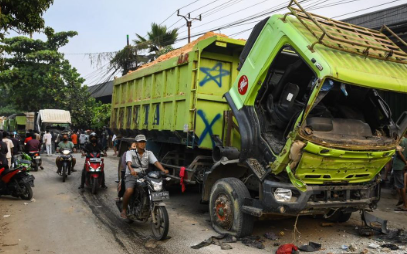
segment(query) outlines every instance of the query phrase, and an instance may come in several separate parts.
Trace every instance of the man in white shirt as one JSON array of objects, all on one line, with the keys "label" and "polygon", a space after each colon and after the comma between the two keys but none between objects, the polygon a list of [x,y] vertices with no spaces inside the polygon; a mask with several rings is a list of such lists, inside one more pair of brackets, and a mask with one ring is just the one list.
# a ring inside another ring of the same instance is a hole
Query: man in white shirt
[{"label": "man in white shirt", "polygon": [[13,154],[12,153],[14,146],[13,142],[7,137],[9,137],[9,133],[8,132],[4,132],[3,135],[3,137],[2,141],[7,144],[8,152],[6,155],[7,160],[8,162],[8,166],[11,167],[11,159]]},{"label": "man in white shirt", "polygon": [[45,144],[48,157],[49,156],[51,156],[52,152],[51,148],[52,142],[52,136],[48,130],[47,130],[43,137],[43,143]]}]

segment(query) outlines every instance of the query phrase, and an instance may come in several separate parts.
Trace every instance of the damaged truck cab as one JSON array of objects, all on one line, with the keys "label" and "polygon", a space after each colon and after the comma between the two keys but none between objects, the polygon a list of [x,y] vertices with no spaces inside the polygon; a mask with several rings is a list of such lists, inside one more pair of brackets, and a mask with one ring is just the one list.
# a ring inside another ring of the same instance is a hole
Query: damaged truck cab
[{"label": "damaged truck cab", "polygon": [[[380,95],[380,91],[407,93],[407,55],[381,31],[372,30],[308,13],[294,0],[289,5],[290,13],[283,15],[275,15],[257,24],[251,34],[239,59],[239,74],[231,89],[225,96],[237,123],[241,138],[240,163],[251,169],[251,179],[242,179],[246,184],[255,178],[259,187],[259,194],[241,199],[241,210],[246,214],[259,217],[268,214],[296,215],[301,214],[324,214],[328,218],[341,222],[348,220],[353,211],[375,208],[380,198],[379,172],[392,157],[398,144],[406,129],[405,113],[397,123],[393,122],[389,107]],[[224,206],[230,206],[220,195],[209,198],[220,201],[211,208],[216,229],[221,232],[233,229],[241,233],[251,229],[252,217],[242,217],[239,226],[234,228],[224,223]]]}]

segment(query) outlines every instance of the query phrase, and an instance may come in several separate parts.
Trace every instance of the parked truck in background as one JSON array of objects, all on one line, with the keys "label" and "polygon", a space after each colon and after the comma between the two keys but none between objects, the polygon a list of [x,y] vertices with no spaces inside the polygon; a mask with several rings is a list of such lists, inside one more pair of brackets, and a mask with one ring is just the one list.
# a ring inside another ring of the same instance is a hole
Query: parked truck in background
[{"label": "parked truck in background", "polygon": [[30,131],[30,130],[34,130],[34,119],[35,113],[33,112],[27,112],[25,113],[13,114],[9,116],[4,120],[3,125],[3,130],[10,132],[16,132],[21,138],[25,138],[26,137],[26,133]]},{"label": "parked truck in background", "polygon": [[47,130],[56,134],[60,134],[64,132],[70,133],[71,127],[71,116],[69,111],[57,109],[41,109],[36,115],[35,126],[35,130],[39,132],[39,133],[43,133]]},{"label": "parked truck in background", "polygon": [[216,35],[200,40],[176,56],[151,65],[114,80],[111,126],[116,135],[123,136],[119,155],[127,149],[127,142],[132,142],[137,134],[142,133],[148,136],[148,147],[170,171],[171,178],[178,181],[181,167],[186,166],[184,183],[199,184],[202,189],[201,201],[208,203],[213,227],[217,232],[243,236],[251,234],[254,218],[269,215],[307,215],[323,214],[326,218],[341,222],[347,221],[354,211],[375,209],[380,197],[380,171],[391,158],[407,127],[407,114],[402,114],[398,121],[393,121],[390,109],[380,95],[381,91],[393,93],[407,93],[407,54],[386,36],[385,32],[396,36],[388,29],[377,31],[337,21],[307,12],[294,0],[289,3],[289,13],[266,18],[255,26],[247,42]]}]

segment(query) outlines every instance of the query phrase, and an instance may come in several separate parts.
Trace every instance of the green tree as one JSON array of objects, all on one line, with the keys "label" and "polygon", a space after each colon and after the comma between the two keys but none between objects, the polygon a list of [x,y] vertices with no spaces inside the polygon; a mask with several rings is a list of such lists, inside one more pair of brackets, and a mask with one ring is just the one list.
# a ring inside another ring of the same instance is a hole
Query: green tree
[{"label": "green tree", "polygon": [[99,101],[93,109],[92,120],[91,127],[94,129],[100,129],[104,126],[108,126],[110,121],[111,111],[111,104],[102,104]]},{"label": "green tree", "polygon": [[15,106],[18,110],[25,111],[35,111],[46,108],[55,108],[69,110],[72,116],[73,124],[78,126],[91,123],[92,112],[95,102],[90,96],[86,86],[82,86],[84,80],[58,50],[69,42],[69,39],[78,33],[73,31],[55,33],[52,28],[46,28],[45,33],[48,41],[36,40],[21,36],[3,39],[1,47],[9,54],[4,63],[3,69],[0,73],[0,89],[8,94],[8,103]]},{"label": "green tree", "polygon": [[127,46],[126,46],[115,55],[110,61],[110,65],[115,71],[122,70],[122,75],[126,75],[129,71],[133,71],[135,70],[140,66],[148,61],[148,57],[144,56],[146,55],[141,55],[137,47],[131,45]]},{"label": "green tree", "polygon": [[[159,56],[163,54],[167,53],[173,49],[171,45],[175,43],[178,35],[178,29],[174,29],[169,32],[166,26],[161,26],[154,23],[151,26],[151,31],[147,35],[148,40],[136,33],[137,39],[133,41],[136,45],[130,45],[126,46],[121,50],[116,53],[110,60],[110,67],[114,69],[115,71],[122,70],[122,75],[126,75],[129,71],[133,71],[137,69],[145,63],[155,60]],[[106,58],[102,56],[101,59]]]},{"label": "green tree", "polygon": [[0,39],[4,39],[4,35],[7,31],[12,30],[28,34],[33,32],[38,31],[44,27],[44,21],[42,17],[43,13],[52,5],[54,0],[0,0]]},{"label": "green tree", "polygon": [[161,54],[165,53],[173,49],[172,48],[171,45],[174,44],[177,39],[178,35],[178,29],[168,30],[166,26],[161,26],[155,23],[151,23],[151,31],[147,33],[148,40],[137,33],[136,35],[138,39],[134,40],[136,46],[140,49],[148,49],[150,54],[150,57],[156,58]]}]

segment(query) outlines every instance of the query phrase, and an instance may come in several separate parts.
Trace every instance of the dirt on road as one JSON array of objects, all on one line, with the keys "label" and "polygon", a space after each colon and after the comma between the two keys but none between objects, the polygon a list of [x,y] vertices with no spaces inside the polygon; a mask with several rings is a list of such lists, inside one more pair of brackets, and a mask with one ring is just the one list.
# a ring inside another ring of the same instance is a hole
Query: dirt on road
[{"label": "dirt on road", "polygon": [[[294,236],[293,231],[296,218],[282,218],[256,222],[254,235],[261,238],[264,249],[259,249],[245,245],[240,242],[230,244],[231,250],[221,250],[220,246],[212,245],[195,250],[190,247],[218,234],[212,230],[209,219],[208,206],[199,203],[200,195],[196,187],[187,186],[187,191],[182,193],[178,185],[170,188],[170,200],[166,202],[170,220],[169,239],[159,242],[152,240],[150,224],[141,222],[128,223],[120,218],[115,204],[117,169],[118,158],[112,156],[106,157],[106,181],[109,188],[101,191],[96,195],[91,195],[89,188],[83,193],[77,189],[80,182],[80,170],[85,160],[76,153],[78,172],[73,172],[64,184],[61,177],[55,173],[55,155],[48,157],[43,155],[44,171],[32,172],[35,177],[34,200],[26,201],[6,196],[0,197],[0,253],[140,253],[231,253],[235,254],[246,253],[274,253],[280,244],[293,243],[298,246],[312,241],[322,244],[322,249],[316,253],[407,253],[404,245],[383,235],[376,235],[369,237],[363,237],[358,234],[358,229],[361,225],[360,214],[354,213],[348,222],[340,224],[329,224],[326,228],[326,221],[309,217],[299,217],[297,224],[298,231]],[[407,213],[393,211],[396,200],[392,195],[390,190],[384,190],[379,206],[374,215],[389,220],[388,227],[394,231],[398,229],[407,230]],[[387,243],[394,243],[402,249],[392,251],[387,248],[372,249],[367,246],[374,243],[380,245]],[[272,233],[279,237],[276,241],[264,238],[264,233]]]}]

